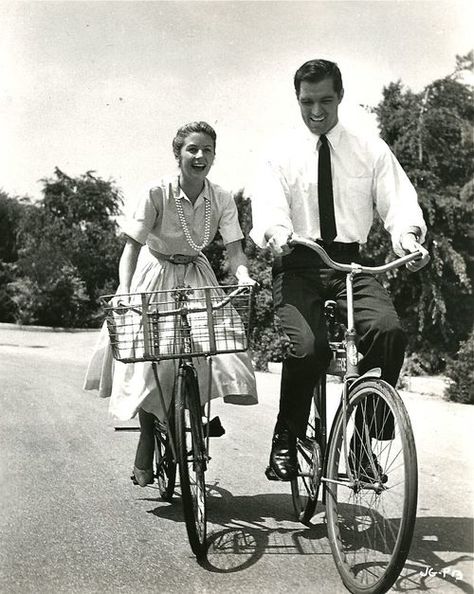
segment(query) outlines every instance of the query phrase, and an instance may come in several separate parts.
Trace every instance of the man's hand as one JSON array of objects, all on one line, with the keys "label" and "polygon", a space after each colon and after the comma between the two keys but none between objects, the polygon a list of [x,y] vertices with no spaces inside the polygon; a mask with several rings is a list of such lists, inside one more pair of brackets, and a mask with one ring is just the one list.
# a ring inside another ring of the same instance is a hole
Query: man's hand
[{"label": "man's hand", "polygon": [[288,230],[283,227],[276,226],[268,230],[266,234],[269,238],[267,242],[267,247],[269,247],[271,251],[274,256],[281,256],[286,255],[290,253],[291,249],[288,244],[288,241],[290,237]]},{"label": "man's hand", "polygon": [[400,240],[400,246],[405,254],[413,253],[417,251],[421,253],[421,257],[406,264],[406,268],[411,272],[415,272],[426,266],[430,259],[430,256],[428,252],[422,245],[418,243],[416,235],[412,232],[404,233]]}]

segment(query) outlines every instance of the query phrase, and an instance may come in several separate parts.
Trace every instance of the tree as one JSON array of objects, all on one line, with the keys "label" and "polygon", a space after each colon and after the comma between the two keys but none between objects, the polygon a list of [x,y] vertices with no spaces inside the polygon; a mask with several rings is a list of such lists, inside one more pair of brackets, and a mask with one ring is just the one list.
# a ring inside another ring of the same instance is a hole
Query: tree
[{"label": "tree", "polygon": [[18,227],[23,213],[30,203],[27,199],[20,200],[16,197],[12,197],[0,190],[0,320],[7,322],[13,322],[15,319],[14,315],[15,305],[7,289],[9,283],[15,279],[16,270],[15,265],[18,255],[18,245],[17,241]]},{"label": "tree", "polygon": [[43,179],[43,200],[25,209],[19,223],[17,236],[19,243],[16,280],[10,283],[10,293],[16,307],[18,321],[56,326],[84,326],[95,325],[102,316],[98,302],[99,294],[112,292],[116,289],[118,262],[122,242],[117,233],[116,217],[119,213],[122,201],[120,192],[112,181],[105,181],[89,172],[73,179],[56,167],[54,177]]},{"label": "tree", "polygon": [[[387,141],[415,186],[428,224],[427,246],[432,258],[431,264],[416,275],[410,275],[403,268],[387,277],[386,283],[404,320],[410,339],[410,349],[417,352],[421,368],[427,371],[441,371],[446,357],[457,351],[460,341],[465,340],[472,326],[472,300],[471,296],[473,223],[472,219],[474,162],[474,146],[473,137],[474,115],[473,89],[460,79],[458,69],[472,63],[472,56],[457,57],[457,70],[452,74],[429,85],[420,93],[416,94],[404,88],[399,80],[383,89],[383,100],[374,110],[378,117],[382,137]],[[383,260],[392,258],[388,239],[378,220],[371,231],[365,254],[373,259]]]}]

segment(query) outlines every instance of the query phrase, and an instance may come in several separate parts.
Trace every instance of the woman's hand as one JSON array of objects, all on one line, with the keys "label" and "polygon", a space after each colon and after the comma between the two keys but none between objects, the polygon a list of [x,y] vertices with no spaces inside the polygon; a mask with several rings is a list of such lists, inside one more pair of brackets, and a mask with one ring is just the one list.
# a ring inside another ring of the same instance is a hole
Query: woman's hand
[{"label": "woman's hand", "polygon": [[247,260],[242,248],[241,239],[230,243],[226,245],[227,254],[229,259],[231,270],[237,279],[239,285],[252,285],[256,284],[256,281],[250,277],[247,265]]},{"label": "woman's hand", "polygon": [[258,283],[257,281],[251,277],[248,272],[247,266],[241,264],[237,269],[235,273],[237,280],[239,285],[248,285],[252,286]]}]

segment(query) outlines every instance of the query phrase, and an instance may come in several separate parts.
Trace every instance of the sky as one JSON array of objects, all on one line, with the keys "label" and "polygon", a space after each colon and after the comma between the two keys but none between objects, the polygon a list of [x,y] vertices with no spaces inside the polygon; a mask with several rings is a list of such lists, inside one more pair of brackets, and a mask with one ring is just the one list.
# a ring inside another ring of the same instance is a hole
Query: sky
[{"label": "sky", "polygon": [[248,1],[159,1],[87,2],[72,1],[0,2],[0,189],[11,195],[41,198],[41,179],[53,176],[55,166],[74,177],[93,169],[102,178],[113,179],[122,191],[127,205],[135,203],[150,182],[176,170],[170,143],[178,127],[191,120],[207,120],[217,131],[217,158],[209,178],[233,191],[246,185],[266,143],[290,128],[301,124],[292,81],[295,70],[306,60],[319,57],[337,61],[342,71],[345,91],[340,120],[374,127],[374,122],[358,105],[377,105],[384,86],[399,79],[414,92],[454,70],[455,54],[465,55],[473,46],[474,3],[470,1]]}]

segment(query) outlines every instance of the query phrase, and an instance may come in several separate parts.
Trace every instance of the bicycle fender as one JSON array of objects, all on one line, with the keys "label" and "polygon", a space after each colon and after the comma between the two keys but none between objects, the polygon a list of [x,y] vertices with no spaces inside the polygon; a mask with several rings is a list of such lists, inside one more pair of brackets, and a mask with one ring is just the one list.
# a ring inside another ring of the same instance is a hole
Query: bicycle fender
[{"label": "bicycle fender", "polygon": [[377,367],[378,368],[373,368],[364,373],[363,375],[355,379],[350,385],[350,390],[352,390],[355,386],[364,381],[367,379],[380,379],[381,377],[381,368]]}]

